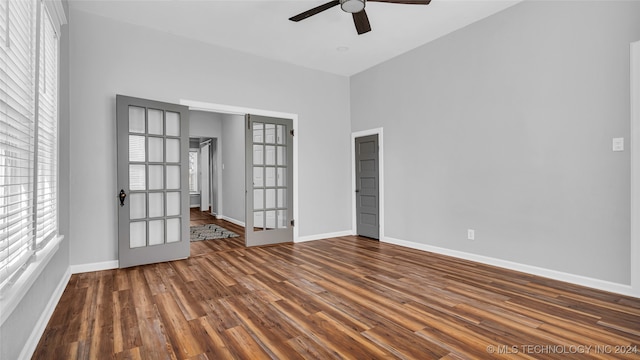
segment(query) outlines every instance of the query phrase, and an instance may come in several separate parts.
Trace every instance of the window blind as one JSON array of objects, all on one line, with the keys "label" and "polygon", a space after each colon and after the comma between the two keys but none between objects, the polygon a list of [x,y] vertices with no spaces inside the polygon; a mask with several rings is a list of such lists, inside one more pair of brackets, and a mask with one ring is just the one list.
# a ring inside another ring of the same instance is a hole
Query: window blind
[{"label": "window blind", "polygon": [[13,282],[30,261],[35,253],[57,234],[57,119],[58,43],[54,26],[41,0],[0,0],[0,291]]},{"label": "window blind", "polygon": [[31,1],[2,1],[1,18],[2,37],[0,43],[0,212],[0,284],[4,283],[13,274],[26,264],[33,253],[34,226],[33,221],[34,210],[33,203],[34,139],[35,45],[35,3]]},{"label": "window blind", "polygon": [[36,248],[40,248],[45,245],[48,240],[56,234],[57,226],[57,99],[57,61],[58,57],[57,48],[58,43],[51,19],[47,11],[42,8],[41,25],[39,67],[40,71],[39,76],[38,116],[37,120],[38,132],[36,145],[37,163],[37,199],[36,212],[37,216],[36,225]]}]

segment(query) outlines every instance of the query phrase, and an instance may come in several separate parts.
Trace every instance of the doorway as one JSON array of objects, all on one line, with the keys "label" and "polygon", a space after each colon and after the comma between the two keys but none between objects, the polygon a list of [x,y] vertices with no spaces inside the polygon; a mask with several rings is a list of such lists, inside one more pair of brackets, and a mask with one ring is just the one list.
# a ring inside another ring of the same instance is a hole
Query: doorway
[{"label": "doorway", "polygon": [[[245,139],[246,120],[244,115],[249,114],[253,116],[285,119],[291,122],[287,130],[297,135],[298,121],[298,114],[285,113],[266,110],[209,103],[186,100],[181,100],[180,104],[186,106],[192,111],[215,113],[223,114],[228,117],[236,119],[228,123],[239,127],[242,132],[242,139]],[[292,135],[287,147],[291,152],[288,164],[291,169],[287,187],[291,192],[287,198],[287,202],[290,202],[290,214],[287,215],[290,220],[294,220],[294,225],[290,225],[290,232],[288,236],[293,242],[297,242],[299,235],[298,198],[298,136]],[[245,180],[232,182],[241,192],[237,192],[235,199],[242,198],[242,217],[228,218],[226,214],[232,211],[236,213],[239,208],[220,196],[218,200],[219,211],[217,214],[220,219],[229,221],[244,228],[247,223],[246,218],[246,187]],[[217,146],[219,159],[221,152],[232,153],[242,158],[243,175],[245,172],[245,141],[227,141],[223,138],[219,138]],[[229,169],[229,164],[224,161],[219,164],[219,171],[218,194],[222,194],[230,190],[224,186],[224,180],[220,180],[220,176],[225,176]],[[226,150],[230,143],[239,145],[242,150],[230,151]],[[265,150],[270,145],[265,143]]]},{"label": "doorway", "polygon": [[190,143],[192,159],[190,159],[190,187],[191,192],[190,231],[192,236],[191,251],[194,255],[231,248],[244,247],[245,217],[244,211],[245,191],[244,187],[245,169],[244,141],[245,137],[244,117],[240,115],[190,109]]},{"label": "doorway", "polygon": [[217,212],[217,199],[218,195],[217,188],[217,164],[216,160],[217,142],[217,138],[199,137],[190,136],[189,143],[189,176],[190,208],[198,208],[204,212],[208,212],[214,216]]},{"label": "doorway", "polygon": [[[189,158],[190,117],[194,111],[215,112],[231,115],[244,121],[229,122],[241,129],[241,139],[245,139],[245,113],[266,117],[279,118],[290,122],[287,129],[293,137],[285,144],[276,144],[276,150],[287,148],[286,164],[290,174],[287,180],[287,212],[290,223],[289,241],[295,242],[298,237],[298,229],[293,227],[298,211],[297,183],[298,141],[293,135],[297,126],[297,115],[253,109],[184,101],[179,105],[117,95],[118,147],[118,186],[122,189],[118,195],[121,206],[118,223],[120,268],[189,257],[190,251],[189,223],[190,219]],[[229,142],[239,144],[243,150],[229,153],[240,154],[242,160],[236,164],[244,170],[247,161],[244,152],[245,141]],[[207,149],[207,161],[211,164],[211,148],[213,140],[198,144]],[[235,181],[242,186],[237,198],[246,201],[245,181]],[[224,202],[219,199],[217,207],[222,212]],[[216,158],[220,156],[221,147],[218,141]],[[264,141],[265,150],[272,145]],[[242,205],[242,215],[246,214]],[[224,164],[218,173],[224,170]]]}]

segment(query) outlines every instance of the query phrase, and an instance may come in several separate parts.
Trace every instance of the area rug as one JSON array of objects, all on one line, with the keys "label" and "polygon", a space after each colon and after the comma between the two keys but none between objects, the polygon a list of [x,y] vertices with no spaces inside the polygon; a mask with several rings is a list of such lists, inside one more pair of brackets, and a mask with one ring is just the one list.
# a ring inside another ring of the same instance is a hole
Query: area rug
[{"label": "area rug", "polygon": [[238,237],[239,235],[220,226],[213,224],[206,224],[208,225],[192,226],[190,228],[190,242],[215,239],[230,238],[234,237]]}]

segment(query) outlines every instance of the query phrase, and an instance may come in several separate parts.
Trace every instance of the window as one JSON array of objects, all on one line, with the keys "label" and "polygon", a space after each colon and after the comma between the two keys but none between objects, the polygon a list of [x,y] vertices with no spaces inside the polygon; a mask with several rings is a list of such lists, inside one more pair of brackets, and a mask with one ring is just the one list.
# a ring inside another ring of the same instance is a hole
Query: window
[{"label": "window", "polygon": [[58,49],[57,28],[43,2],[38,0],[10,1],[0,0],[0,299],[4,289],[14,282],[43,247],[57,235],[57,200],[58,98]]},{"label": "window", "polygon": [[189,155],[189,191],[194,193],[199,191],[198,184],[198,162],[199,158],[198,154],[198,150],[190,150]]}]

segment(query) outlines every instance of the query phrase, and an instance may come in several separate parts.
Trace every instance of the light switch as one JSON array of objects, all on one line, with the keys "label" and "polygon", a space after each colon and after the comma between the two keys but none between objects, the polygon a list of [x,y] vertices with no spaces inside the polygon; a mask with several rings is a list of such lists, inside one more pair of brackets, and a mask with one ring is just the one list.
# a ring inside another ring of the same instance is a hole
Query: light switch
[{"label": "light switch", "polygon": [[612,151],[616,152],[617,151],[624,151],[624,138],[613,138],[612,145]]}]

